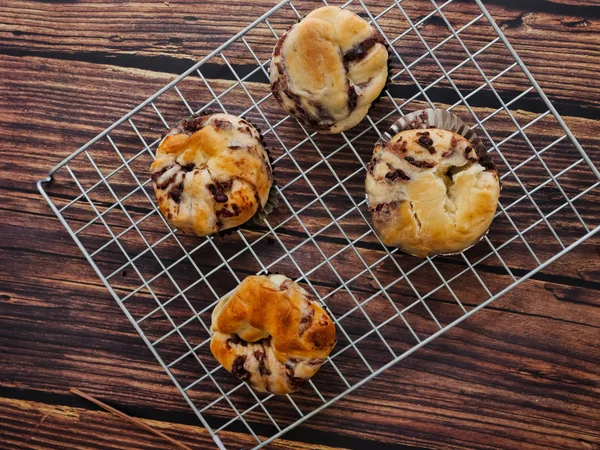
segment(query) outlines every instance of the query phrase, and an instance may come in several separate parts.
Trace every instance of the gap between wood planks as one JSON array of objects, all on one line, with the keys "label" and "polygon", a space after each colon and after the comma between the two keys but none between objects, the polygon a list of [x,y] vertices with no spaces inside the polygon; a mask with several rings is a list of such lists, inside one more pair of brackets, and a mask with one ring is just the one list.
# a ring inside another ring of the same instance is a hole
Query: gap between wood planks
[{"label": "gap between wood planks", "polygon": [[[154,72],[179,75],[196,63],[193,59],[183,59],[167,56],[147,56],[96,51],[73,53],[54,51],[11,49],[1,49],[0,54],[16,57],[35,57],[51,59],[82,62],[127,68],[132,68],[146,70]],[[579,101],[574,101],[553,98],[553,102],[560,111],[562,115],[579,117],[589,119],[595,119],[597,115],[593,103],[585,104]],[[202,67],[203,74],[207,79],[229,81],[233,82],[237,80],[228,67],[212,63],[205,63]],[[455,91],[447,88],[435,86],[427,90],[439,102],[452,104],[456,97]],[[542,113],[548,109],[539,96],[534,99],[526,97],[520,100],[520,108],[529,112]],[[496,97],[491,91],[483,90],[474,98],[470,99],[469,104],[473,107],[487,107],[496,102]],[[404,86],[396,84],[389,84],[386,88],[394,98],[406,98],[413,94],[414,86]],[[249,72],[258,66],[254,65],[231,65],[239,73]],[[514,98],[519,95],[520,91],[502,90],[502,94],[507,98]],[[257,82],[264,79],[263,72],[259,72],[250,78],[246,82]]]},{"label": "gap between wood planks", "polygon": [[[342,449],[357,449],[376,448],[380,450],[426,450],[425,447],[411,446],[381,442],[377,442],[357,437],[332,433],[333,432],[313,429],[308,433],[304,430],[294,429],[287,433],[285,437],[275,442],[285,448],[291,448],[290,444],[298,444],[298,448],[315,450]],[[2,399],[8,400],[9,406],[14,403],[20,410],[27,406],[42,411],[59,408],[61,415],[72,417],[79,420],[79,410],[92,412],[96,409],[72,395],[60,394],[50,394],[43,392],[0,387],[0,408],[3,404]],[[141,419],[131,417],[127,415],[127,421],[134,421],[136,426],[146,430],[151,429],[153,434],[159,433],[160,437],[166,436],[167,440],[172,443],[173,439],[161,432],[152,428],[144,422],[151,421],[188,427],[192,427],[194,434],[198,432],[212,444],[212,440],[193,414],[174,412],[161,411],[145,408],[134,408],[135,415]],[[260,435],[269,436],[273,431],[269,427],[259,423],[252,423],[253,428]],[[243,425],[239,427],[233,426],[229,427],[225,434],[247,434],[247,430]],[[94,399],[93,403],[99,408],[114,414],[114,408],[106,409],[104,403]],[[49,417],[53,415],[52,411],[42,413],[42,420],[38,422],[38,428]],[[191,450],[190,446],[179,443],[179,448]],[[33,405],[23,405],[22,402],[33,403]],[[194,448],[213,448],[204,446],[200,447],[194,446]],[[89,400],[89,396],[84,394],[84,399]],[[0,423],[0,432],[4,429]],[[222,419],[223,425],[228,420]],[[107,443],[111,438],[105,438]]]}]

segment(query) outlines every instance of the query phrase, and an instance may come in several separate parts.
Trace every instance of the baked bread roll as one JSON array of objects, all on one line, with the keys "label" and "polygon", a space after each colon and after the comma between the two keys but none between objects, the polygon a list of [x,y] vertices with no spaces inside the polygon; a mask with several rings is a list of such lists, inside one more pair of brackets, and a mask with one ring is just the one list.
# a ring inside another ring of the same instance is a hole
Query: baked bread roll
[{"label": "baked bread roll", "polygon": [[204,236],[241,225],[249,220],[266,205],[273,180],[269,159],[259,133],[250,123],[236,116],[225,114],[214,114],[186,119],[168,133],[158,147],[156,157],[150,170],[159,209],[171,225],[184,232]]},{"label": "baked bread roll", "polygon": [[488,229],[496,211],[500,189],[498,173],[488,154],[478,155],[469,141],[459,134],[446,130],[430,128],[426,130],[413,129],[399,132],[385,145],[377,143],[372,159],[367,168],[366,187],[374,228],[383,243],[389,246],[394,246],[409,254],[420,257],[461,252],[479,241]]},{"label": "baked bread roll", "polygon": [[298,390],[316,373],[332,350],[336,342],[336,331],[333,321],[320,305],[299,285],[283,275],[249,276],[231,293],[221,299],[213,311],[211,329],[212,338],[210,348],[215,358],[234,376],[245,381],[256,391],[278,394],[287,394]]},{"label": "baked bread roll", "polygon": [[274,49],[270,67],[271,88],[275,97],[287,113],[297,118],[301,123],[322,133],[339,133],[355,126],[365,117],[373,101],[378,97],[385,86],[388,74],[388,54],[383,37],[367,22],[352,12],[338,7],[326,6],[315,10],[281,36]]}]

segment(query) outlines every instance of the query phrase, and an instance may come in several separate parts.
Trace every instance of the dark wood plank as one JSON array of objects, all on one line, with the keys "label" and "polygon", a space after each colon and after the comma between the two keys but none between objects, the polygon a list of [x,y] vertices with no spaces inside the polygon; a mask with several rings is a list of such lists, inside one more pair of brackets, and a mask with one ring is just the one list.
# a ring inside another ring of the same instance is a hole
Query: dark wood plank
[{"label": "dark wood plank", "polygon": [[[127,89],[123,96],[129,95],[132,103],[147,91],[169,79],[152,73],[131,73],[124,69],[99,71],[95,65],[84,63],[72,63],[72,74],[79,80],[61,89],[63,76],[60,62],[47,61],[46,83],[30,82],[22,85],[21,93],[13,99],[14,89],[7,88],[7,103],[18,102],[25,112],[9,119],[12,130],[22,130],[20,134],[29,138],[22,142],[35,156],[37,171],[30,171],[26,185],[44,176],[45,170],[75,149],[75,136],[92,136],[87,130],[94,123],[101,125],[103,117],[114,114],[118,104],[99,95],[98,86],[135,83],[136,88]],[[297,164],[306,169],[319,162],[321,158],[309,141],[293,152],[294,160],[284,156],[284,150],[272,132],[265,137],[275,158],[283,157],[277,165],[278,182],[282,187],[297,178]],[[548,186],[532,196],[545,212],[565,204],[565,200],[538,160],[534,159],[516,172],[526,188],[533,189],[542,182]],[[555,175],[578,160],[579,155],[571,144],[565,141],[542,156],[545,163]],[[595,178],[583,163],[560,177],[561,186],[570,198],[593,184]],[[567,245],[585,232],[568,206],[550,222]],[[542,260],[554,254],[559,248],[547,228],[542,224],[527,234],[527,238]],[[74,101],[81,106],[73,114],[82,120],[81,125],[66,124],[35,110],[40,98],[61,108],[71,109]],[[539,148],[561,136],[563,132],[549,116],[528,130],[528,136]],[[122,162],[109,144],[105,141],[92,148],[91,155],[104,174],[116,169]],[[585,147],[593,149],[599,145],[592,120],[567,117],[567,121]],[[518,228],[522,230],[541,219],[539,214],[526,198],[511,208],[510,213]],[[314,199],[314,193],[305,181],[300,180],[283,192],[286,198],[297,211]],[[281,231],[295,238],[289,245],[297,245],[308,236],[295,220],[289,221],[290,212],[281,201],[281,207],[273,217],[273,224],[288,221]],[[111,133],[127,158],[144,149],[131,128],[126,125]],[[360,165],[347,146],[330,159],[330,164],[342,177],[355,172]],[[534,154],[518,136],[500,148],[513,166]],[[163,131],[157,116],[150,116],[147,111],[134,119],[148,143],[155,140]],[[310,231],[315,233],[332,220],[318,202],[315,207],[309,208],[301,216]],[[101,179],[83,155],[70,165],[87,189]],[[515,243],[500,253],[514,269],[527,270],[535,263],[531,258],[520,258],[524,247]],[[97,249],[110,239],[102,223],[98,221],[81,236],[90,251]],[[65,213],[75,231],[96,216],[83,200]],[[329,170],[322,164],[307,175],[318,194],[324,192],[335,184]],[[598,223],[594,205],[597,194],[596,189],[575,204],[588,227]],[[353,205],[345,193],[338,189],[325,198],[324,202],[336,217],[344,213]],[[136,182],[125,168],[110,179],[110,185],[119,198],[128,194]],[[52,190],[58,195],[67,195],[64,201],[56,200],[62,205],[74,197],[78,189],[67,174],[61,173]],[[151,211],[152,205],[141,192],[125,204],[129,213],[137,219]],[[333,225],[315,239],[330,242],[329,255],[348,243],[337,227]],[[491,234],[494,244],[500,245],[513,237],[516,230],[501,216]],[[507,207],[525,194],[513,176],[504,180],[503,204]],[[488,128],[497,142],[516,128],[504,117],[488,121]],[[150,241],[154,242],[164,234],[164,224],[156,216],[139,225]],[[304,139],[304,135],[295,125],[284,123],[276,131],[289,146]],[[372,131],[354,142],[362,162],[368,161],[376,134]],[[353,238],[363,234],[366,228],[360,215],[356,212],[344,221],[344,230]],[[89,195],[103,210],[115,205],[115,199],[106,187],[102,185]],[[158,101],[165,115],[175,121],[185,113],[170,95]],[[106,217],[116,234],[132,224],[130,220],[116,208]],[[345,184],[356,203],[363,200],[363,174],[358,174]],[[147,169],[152,157],[146,154],[132,162],[132,169],[141,182],[147,179]],[[135,233],[128,233],[122,239],[133,256],[146,247]],[[327,155],[343,144],[341,138],[314,138]],[[100,257],[107,262],[114,261],[113,270],[124,262],[117,247],[112,246]],[[238,88],[225,103],[244,110],[245,94]],[[24,70],[21,59],[8,57],[4,66],[7,72]],[[28,194],[16,192],[4,207],[18,211],[21,197]],[[519,110],[514,116],[522,123],[528,123],[540,115]],[[357,245],[366,249],[380,248],[372,235]],[[276,105],[270,103],[262,108],[276,120],[280,113]],[[23,177],[14,177],[6,188],[13,190],[23,186]],[[18,155],[14,153],[5,159],[5,163],[14,170],[19,170],[18,162],[11,162]],[[388,102],[382,102],[374,109],[373,116],[390,108]],[[474,108],[480,117],[487,117],[494,110],[487,108]],[[215,89],[223,90],[231,84],[213,81]],[[258,93],[266,91],[263,84],[248,85]],[[485,265],[500,266],[500,261],[489,257]],[[162,257],[172,262],[179,254],[175,251]],[[559,274],[572,274],[576,269],[561,268]],[[198,240],[189,239],[189,246],[197,246]],[[250,113],[257,122],[263,120],[255,113]],[[47,214],[47,209],[41,204],[39,210]],[[486,254],[474,252],[474,259]],[[37,96],[26,95],[30,88]],[[415,107],[425,107],[425,103],[416,103]],[[496,157],[502,171],[504,166]],[[43,134],[34,133],[44,128]]]},{"label": "dark wood plank", "polygon": [[[20,56],[38,56],[56,59],[78,60],[178,74],[243,28],[241,24],[250,23],[258,15],[268,10],[272,3],[262,1],[240,7],[220,2],[199,6],[192,2],[156,3],[125,3],[118,6],[100,8],[97,3],[91,2],[77,5],[63,4],[58,7],[49,3],[27,2],[18,7],[6,7],[3,11],[4,30],[0,35],[0,44],[5,54]],[[527,13],[491,3],[490,11],[503,27],[509,39],[549,94],[565,112],[580,108],[590,113],[600,94],[597,86],[586,81],[594,74],[592,58],[598,58],[597,9],[590,5],[581,5],[577,8],[557,2],[541,1],[529,6]],[[473,2],[456,2],[446,8],[446,13],[457,29],[471,20],[478,14]],[[463,33],[468,48],[474,52],[493,38],[484,19],[473,25],[468,32]],[[501,44],[494,46],[481,57],[491,77],[511,61]],[[424,46],[413,32],[399,41],[398,50],[407,63],[424,54]],[[437,14],[434,20],[428,20],[420,30],[424,38],[432,45],[449,35],[443,20]],[[403,15],[395,9],[380,18],[380,25],[392,37],[404,31],[408,25]],[[267,28],[263,26],[248,36],[249,43],[257,45],[257,54],[266,59],[274,43]],[[454,39],[438,52],[443,63],[451,67],[464,60],[466,56]],[[454,74],[454,79],[466,90],[482,82],[479,74],[469,67]],[[403,6],[411,19],[416,20],[432,10],[430,2],[406,2]],[[429,57],[413,69],[424,80],[439,76],[439,70]],[[255,63],[252,57],[242,45],[232,48],[229,54],[239,63]],[[288,7],[274,25],[278,32],[283,32],[294,20]],[[509,88],[523,80],[516,74],[509,73],[496,83],[501,87]],[[299,8],[301,13],[307,12],[321,2],[311,1]],[[547,70],[549,60],[560,59],[564,53],[569,57]],[[43,24],[35,21],[42,13],[46,19]],[[373,7],[375,13],[384,9],[376,3]],[[235,10],[234,15],[221,12]],[[540,55],[539,48],[545,48],[544,54]],[[570,89],[564,90],[566,79]]]},{"label": "dark wood plank", "polygon": [[[3,424],[1,435],[3,444],[15,448],[47,449],[77,448],[84,449],[141,449],[174,448],[164,441],[132,425],[123,422],[111,414],[91,408],[81,402],[77,406],[54,404],[25,400],[2,398],[0,402],[0,414]],[[215,444],[206,431],[197,427],[166,421],[143,419],[144,423],[172,437],[181,443],[193,448],[209,448]],[[286,440],[280,440],[271,446],[275,449],[305,449],[326,450],[332,447],[319,445],[315,446]],[[246,434],[225,434],[243,445],[253,445]]]},{"label": "dark wood plank", "polygon": [[[339,404],[328,409],[294,434],[293,439],[312,442],[308,430],[316,429],[319,440],[335,425],[339,439],[378,440],[428,446],[442,438],[449,448],[477,446],[492,438],[495,447],[510,448],[529,441],[531,448],[570,448],[582,442],[597,443],[599,437],[595,428],[598,387],[597,357],[598,309],[597,291],[532,281],[401,363]],[[156,420],[181,422],[192,425],[194,417],[125,320],[115,303],[105,296],[102,289],[82,284],[84,264],[79,265],[79,283],[67,282],[73,289],[57,288],[43,276],[29,282],[38,284],[39,294],[25,283],[11,283],[23,293],[16,293],[4,309],[2,321],[3,338],[12,337],[15,346],[3,353],[2,372],[10,384],[3,383],[3,396],[31,399],[73,406],[75,400],[65,392],[69,386],[79,386],[134,415]],[[340,390],[341,386],[327,384],[336,380],[335,375],[326,366],[315,380],[323,392]],[[406,348],[405,334],[397,324],[386,336],[396,350]],[[281,422],[285,422],[293,411],[272,400],[265,404]],[[373,352],[379,345],[368,340],[361,348],[374,364],[386,355]],[[213,423],[230,416],[229,409],[216,407],[207,418]],[[453,316],[452,305],[432,303],[440,319]],[[35,329],[44,329],[44,348],[33,344],[30,337]],[[419,332],[431,326],[422,318],[412,323]],[[353,357],[347,361],[358,372],[353,379],[365,374]],[[266,426],[266,417],[252,416],[254,427]],[[30,297],[43,299],[45,306],[32,307]],[[311,400],[300,394],[298,401],[301,405]],[[195,400],[202,401],[202,392],[193,392]],[[386,418],[385,422],[373,421],[373,415]],[[402,427],[403,437],[399,440],[396,427]],[[568,257],[579,259],[577,251]],[[342,357],[339,366],[346,370]],[[369,424],[365,429],[356,423]]]},{"label": "dark wood plank", "polygon": [[[191,4],[183,2],[108,4],[104,2],[57,3],[25,2],[3,6],[0,15],[0,108],[7,112],[0,127],[2,166],[0,221],[0,266],[11,268],[0,275],[1,422],[0,441],[19,447],[148,448],[162,444],[67,394],[69,387],[79,387],[199,449],[212,445],[193,414],[34,188],[34,183],[55,164],[269,7],[271,2]],[[599,380],[598,237],[593,238],[483,311],[292,432],[272,448],[398,448],[400,444],[421,448],[593,448],[600,445],[597,404]],[[599,159],[595,117],[600,94],[597,85],[588,83],[598,58],[595,2],[517,2],[496,0],[487,5],[596,163]],[[281,160],[277,172],[281,187],[295,178],[299,166],[306,170],[321,158],[308,144]],[[512,282],[500,260],[489,256],[476,269],[493,294]],[[450,286],[469,310],[489,295],[468,272]],[[440,289],[426,303],[444,325],[462,314],[450,291]],[[522,244],[510,244],[500,254],[517,278],[536,266]],[[550,222],[566,245],[586,232],[567,207]],[[554,175],[578,160],[580,155],[565,141],[542,156]],[[583,164],[560,177],[561,185],[571,197],[596,181]],[[543,225],[525,234],[529,243],[542,260],[560,249]],[[403,323],[395,320],[380,331],[398,354],[415,344]],[[354,383],[370,373],[350,348],[336,358],[339,369]],[[375,369],[391,359],[378,338],[371,333],[357,345]],[[563,133],[546,118],[526,132],[539,150]],[[526,80],[513,70],[494,84],[506,102],[527,88]],[[329,256],[348,243],[341,231],[332,226],[314,238],[323,252]],[[437,330],[427,312],[417,304],[405,316],[422,339]],[[544,112],[545,107],[530,94],[516,105],[514,115],[523,126]],[[535,159],[516,172],[529,190],[549,179],[544,168]],[[490,77],[507,65],[507,54],[496,44],[479,60]],[[129,158],[142,149],[132,130],[121,127],[112,134],[124,155]],[[344,390],[339,378],[329,365],[314,380],[328,398]],[[163,133],[162,125],[150,109],[134,120],[149,142]],[[325,296],[341,284],[325,265],[311,275],[316,291]],[[329,159],[334,170],[346,176],[361,165],[348,147]],[[307,183],[296,182],[283,193],[296,210],[315,197]],[[282,427],[298,418],[290,404],[274,398],[264,403]],[[533,197],[545,213],[565,202],[560,191],[550,184]],[[156,103],[171,124],[187,112],[171,91]],[[597,226],[597,189],[575,204],[588,226]],[[117,154],[102,143],[90,152],[105,174],[120,164]],[[349,279],[362,264],[355,254],[344,252],[332,264],[342,279]],[[106,275],[127,260],[113,244],[95,258]],[[300,216],[311,234],[332,220],[319,205],[308,209]],[[111,281],[120,296],[141,284],[132,267],[125,267]],[[441,283],[431,268],[423,267],[410,275],[421,295]],[[218,93],[232,84],[232,75],[217,61],[205,69]],[[532,154],[526,143],[513,139],[500,149],[513,166]],[[479,118],[489,116],[498,105],[488,88],[470,100]],[[541,216],[525,201],[508,210],[522,230]],[[306,231],[292,220],[278,230],[290,250],[307,238]],[[469,92],[483,83],[475,68],[469,67],[452,74],[462,91]],[[61,172],[51,188],[59,205],[70,200],[77,187]],[[103,226],[93,225],[80,235],[89,252],[110,240]],[[314,267],[324,257],[311,243],[293,255],[304,271]],[[73,229],[79,229],[95,215],[80,201],[65,213]],[[356,311],[342,322],[354,340],[371,330],[363,315]],[[377,298],[365,304],[365,310],[377,324],[393,312],[388,300]],[[143,291],[129,300],[128,308],[138,318],[154,309],[152,296]],[[252,439],[238,421],[222,436],[228,446],[251,445]],[[196,81],[179,86],[196,109],[211,96]],[[191,382],[203,372],[191,357],[173,367],[179,380]],[[239,277],[261,270],[254,258],[244,253],[229,263]],[[507,116],[500,115],[486,124],[497,143],[514,129]],[[451,41],[438,52],[441,63],[450,68],[464,59],[460,47]],[[360,302],[377,292],[378,284],[367,274],[351,285]],[[200,383],[189,395],[199,406],[220,397],[211,383]],[[157,315],[142,323],[144,331],[155,340],[171,329],[167,321]],[[211,426],[220,426],[233,415],[223,400],[205,413]],[[440,84],[429,91],[432,101],[444,108],[456,100],[451,87]],[[402,39],[401,54],[408,64],[423,53],[413,33]],[[319,166],[308,177],[319,194],[333,185],[329,170]],[[420,31],[429,42],[438,42],[446,31],[440,18],[427,21]],[[255,246],[266,264],[285,252],[269,237]],[[427,59],[412,69],[424,86],[436,79],[437,65]],[[259,434],[271,435],[274,427],[259,409],[245,416]],[[400,283],[389,292],[402,308],[418,300],[412,288]],[[445,12],[457,24],[473,18],[468,2],[454,2]],[[357,245],[362,257],[371,264],[384,254],[369,236]],[[71,164],[86,189],[100,178],[79,158]],[[127,194],[136,181],[124,170],[109,181],[118,196]],[[516,234],[500,216],[489,238],[497,246]],[[140,194],[124,205],[136,221],[150,210],[147,198]],[[323,200],[337,215],[352,205],[345,193],[336,191]],[[139,226],[151,243],[165,232],[160,220],[154,216]],[[436,265],[447,278],[466,267],[458,258],[437,258]],[[201,284],[186,296],[198,310],[215,300]],[[168,338],[157,350],[167,362],[182,354],[181,342]],[[356,213],[343,222],[343,230],[353,239],[366,230],[362,218]],[[194,269],[187,262],[172,269],[182,287],[198,280]],[[228,57],[242,73],[254,62],[241,47],[233,47]],[[505,207],[524,194],[516,180],[508,177],[502,194]],[[237,236],[229,234],[216,240],[227,258],[243,247]],[[368,133],[354,142],[359,159],[367,161],[376,135]],[[183,253],[171,240],[155,250],[166,263],[175,262]],[[238,88],[224,102],[236,114],[249,107],[249,101]],[[415,93],[401,74],[390,90],[399,102]],[[247,38],[266,57],[271,46],[266,28]],[[393,280],[399,272],[389,258],[373,268],[378,278]],[[206,274],[217,255],[205,248],[195,253],[194,262]],[[304,137],[293,124],[283,123],[277,131],[287,145]],[[146,247],[133,232],[120,239],[132,258]],[[167,310],[178,323],[191,316],[186,303],[176,299]],[[235,280],[221,269],[210,280],[220,293],[226,292]],[[114,197],[102,186],[90,195],[103,210],[114,204]],[[465,42],[473,52],[490,39],[479,26]],[[152,289],[164,301],[177,291],[163,276]],[[125,214],[106,213],[107,220],[117,233],[131,224]],[[390,34],[405,30],[398,14],[385,17],[380,22]],[[340,314],[353,306],[350,297],[337,293],[329,307]],[[135,264],[148,277],[162,270],[152,256]],[[305,413],[319,404],[307,390],[294,398]],[[414,21],[427,10],[427,2],[402,2]],[[197,323],[184,329],[187,338],[197,345],[207,334]],[[346,183],[355,202],[363,198],[361,174]],[[144,180],[149,159],[148,154],[131,163],[135,174]],[[248,392],[231,395],[240,411],[254,404]],[[343,143],[334,137],[317,141],[327,155]],[[247,85],[259,96],[269,92],[259,76]],[[417,267],[416,260],[400,255],[394,261],[406,270]],[[266,136],[275,158],[285,153],[277,139]],[[287,259],[274,266],[281,271],[297,275],[296,267]],[[276,105],[262,105],[272,124],[281,113]],[[467,254],[472,263],[486,254],[483,244]],[[235,381],[221,371],[216,376],[223,387],[234,387]],[[376,119],[391,108],[384,100],[371,112]],[[280,224],[291,215],[283,206],[271,219]],[[259,228],[243,232],[251,242],[267,230]],[[182,237],[182,244],[190,250],[200,241]],[[278,31],[287,28],[289,19],[272,21]],[[548,71],[548,59],[569,61]],[[203,362],[214,364],[205,349],[198,352]],[[268,131],[259,115],[251,113],[250,118]],[[414,101],[408,110],[426,105],[421,101]],[[380,10],[384,2],[373,2],[373,10]],[[342,337],[336,351],[348,346]],[[456,111],[471,122],[466,110]]]}]

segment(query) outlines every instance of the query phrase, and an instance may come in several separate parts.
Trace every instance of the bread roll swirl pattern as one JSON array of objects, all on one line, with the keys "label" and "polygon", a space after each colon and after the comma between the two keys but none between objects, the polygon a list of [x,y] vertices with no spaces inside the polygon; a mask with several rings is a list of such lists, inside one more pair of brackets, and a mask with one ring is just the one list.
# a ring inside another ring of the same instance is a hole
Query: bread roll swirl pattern
[{"label": "bread roll swirl pattern", "polygon": [[269,392],[277,394],[287,394],[298,390],[316,373],[335,345],[336,339],[335,325],[323,308],[299,285],[283,275],[248,276],[232,293],[221,299],[212,314],[211,335],[211,350],[216,359],[234,376],[249,383],[252,388],[260,392]]},{"label": "bread roll swirl pattern", "polygon": [[241,225],[253,217],[259,209],[266,205],[273,180],[269,159],[259,133],[250,123],[238,117],[226,114],[214,114],[186,119],[169,132],[159,145],[156,156],[150,171],[158,204],[161,212],[173,226],[184,232],[204,236]]},{"label": "bread roll swirl pattern", "polygon": [[371,162],[367,165],[366,187],[374,227],[383,244],[397,247],[409,254],[421,257],[460,252],[477,242],[487,231],[495,214],[500,190],[498,173],[488,154],[478,154],[470,142],[461,135],[446,130],[430,128],[406,130],[398,133],[384,145],[377,143]]},{"label": "bread roll swirl pattern", "polygon": [[385,86],[388,73],[388,54],[383,37],[363,19],[348,10],[329,6],[314,10],[301,21],[281,36],[274,50],[270,68],[271,88],[276,99],[289,114],[297,118],[301,123],[322,133],[339,133],[355,126],[363,119],[374,100],[378,97]]}]

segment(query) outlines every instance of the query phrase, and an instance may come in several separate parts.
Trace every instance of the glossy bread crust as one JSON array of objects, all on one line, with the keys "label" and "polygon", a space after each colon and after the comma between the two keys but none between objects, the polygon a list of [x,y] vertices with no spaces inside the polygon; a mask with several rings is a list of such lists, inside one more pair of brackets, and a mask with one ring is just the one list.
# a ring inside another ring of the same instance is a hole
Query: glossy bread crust
[{"label": "glossy bread crust", "polygon": [[498,174],[488,155],[478,155],[467,139],[449,130],[432,129],[408,130],[398,133],[385,145],[377,144],[367,171],[366,186],[374,228],[385,245],[397,247],[409,254],[421,257],[460,252],[477,242],[487,232],[496,211],[500,190]]},{"label": "glossy bread crust", "polygon": [[241,225],[253,217],[259,209],[265,207],[273,180],[269,159],[259,133],[250,123],[236,116],[225,114],[214,114],[185,120],[169,132],[159,145],[156,156],[150,171],[159,208],[168,221],[176,228],[187,233],[204,236]]},{"label": "glossy bread crust", "polygon": [[329,6],[314,10],[301,21],[281,36],[274,50],[270,68],[271,87],[275,97],[286,111],[305,125],[322,133],[339,133],[355,126],[364,118],[374,100],[378,97],[385,86],[388,74],[388,54],[383,37],[367,22],[352,12],[338,7]]},{"label": "glossy bread crust", "polygon": [[211,335],[211,350],[216,359],[233,375],[248,382],[256,391],[284,394],[296,391],[317,372],[335,345],[336,339],[335,325],[323,308],[299,285],[283,275],[248,276],[232,293],[220,300],[212,314]]}]

